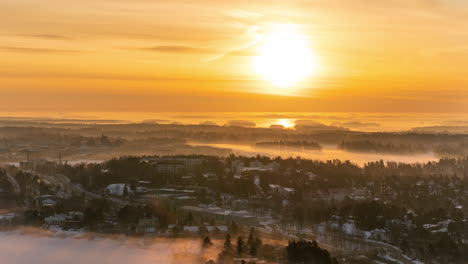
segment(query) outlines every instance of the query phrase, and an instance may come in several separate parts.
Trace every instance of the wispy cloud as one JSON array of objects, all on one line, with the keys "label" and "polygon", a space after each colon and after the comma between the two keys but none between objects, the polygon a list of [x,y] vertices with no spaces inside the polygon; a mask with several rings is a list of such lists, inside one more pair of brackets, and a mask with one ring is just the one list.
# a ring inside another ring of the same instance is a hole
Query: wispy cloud
[{"label": "wispy cloud", "polygon": [[158,46],[142,48],[137,48],[140,50],[156,52],[175,53],[215,53],[216,51],[211,49],[205,48],[201,48],[188,46],[178,45],[161,45],[163,46]]},{"label": "wispy cloud", "polygon": [[336,122],[331,124],[332,126],[336,126],[350,128],[364,128],[375,127],[379,127],[380,125],[379,123],[371,122],[365,122],[355,121],[353,122]]},{"label": "wispy cloud", "polygon": [[77,53],[82,52],[77,50],[56,49],[37,48],[21,47],[4,46],[0,46],[0,51],[9,52],[28,53],[44,53],[48,54],[55,53]]},{"label": "wispy cloud", "polygon": [[67,40],[72,39],[66,36],[53,34],[34,34],[32,35],[21,35],[25,37],[38,38],[44,39],[59,40]]},{"label": "wispy cloud", "polygon": [[252,55],[251,52],[244,51],[247,49],[257,44],[263,37],[264,36],[258,32],[262,29],[261,28],[257,26],[253,26],[248,29],[246,33],[251,36],[252,36],[253,40],[239,47],[236,47],[228,50],[224,52],[220,53],[215,56],[205,59],[204,61],[208,62],[217,60],[229,55],[241,55],[243,56],[248,55],[246,56]]}]

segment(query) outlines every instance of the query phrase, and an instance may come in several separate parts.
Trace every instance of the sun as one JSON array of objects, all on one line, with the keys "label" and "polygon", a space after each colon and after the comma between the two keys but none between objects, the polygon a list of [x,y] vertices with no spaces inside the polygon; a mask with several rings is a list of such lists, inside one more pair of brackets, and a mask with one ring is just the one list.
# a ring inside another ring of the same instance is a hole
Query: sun
[{"label": "sun", "polygon": [[293,127],[294,123],[292,120],[288,119],[280,119],[277,121],[279,125],[281,125],[285,128],[289,128]]},{"label": "sun", "polygon": [[316,58],[311,49],[308,40],[298,31],[294,25],[286,24],[277,24],[270,29],[262,38],[258,51],[258,55],[254,57],[253,64],[256,73],[272,83],[273,87],[284,88],[292,87],[314,72],[317,66]]}]

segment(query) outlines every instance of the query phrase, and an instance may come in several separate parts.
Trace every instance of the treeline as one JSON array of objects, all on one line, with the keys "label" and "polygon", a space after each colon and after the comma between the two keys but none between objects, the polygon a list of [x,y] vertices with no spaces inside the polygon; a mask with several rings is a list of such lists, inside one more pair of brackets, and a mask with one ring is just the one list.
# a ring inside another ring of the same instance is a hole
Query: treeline
[{"label": "treeline", "polygon": [[294,240],[289,242],[286,249],[287,259],[287,263],[292,264],[326,264],[337,263],[337,261],[331,258],[330,253],[326,250],[319,247],[317,241],[311,241],[313,242],[303,240],[295,241]]},{"label": "treeline", "polygon": [[428,150],[424,146],[420,145],[405,144],[383,143],[367,140],[361,141],[343,141],[339,144],[339,148],[342,149],[355,152],[371,152],[382,153],[403,154],[411,154],[425,152]]},{"label": "treeline", "polygon": [[322,146],[318,143],[313,141],[302,141],[282,140],[279,140],[275,141],[268,141],[258,142],[254,145],[257,147],[286,147],[303,148],[308,149],[321,150]]},{"label": "treeline", "polygon": [[[134,139],[149,139],[154,138],[158,139],[171,138],[168,140],[181,140],[212,143],[248,143],[278,140],[302,141],[317,142],[321,144],[338,144],[343,141],[360,141],[387,142],[395,144],[420,144],[425,145],[457,144],[466,140],[468,136],[464,134],[432,133],[404,132],[397,133],[391,132],[368,132],[348,131],[330,126],[319,126],[315,129],[284,129],[249,127],[204,125],[156,124],[96,124],[92,125],[86,124],[59,124],[35,123],[34,127],[27,127],[21,126],[0,128],[0,136],[8,141],[17,139],[22,142],[35,141],[40,138],[42,143],[46,141],[55,142],[68,141],[67,137],[98,137],[102,134],[127,141]],[[322,127],[334,129],[323,131]]]}]

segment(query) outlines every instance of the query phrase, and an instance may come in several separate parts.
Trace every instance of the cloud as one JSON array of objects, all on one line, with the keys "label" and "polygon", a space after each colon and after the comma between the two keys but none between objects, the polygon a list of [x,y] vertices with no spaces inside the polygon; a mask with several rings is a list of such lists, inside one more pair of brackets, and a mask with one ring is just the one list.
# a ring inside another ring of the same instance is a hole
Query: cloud
[{"label": "cloud", "polygon": [[320,123],[313,120],[296,120],[295,123],[296,125],[300,125],[315,126],[327,126],[324,124]]},{"label": "cloud", "polygon": [[44,53],[48,54],[57,53],[78,53],[81,51],[76,50],[56,49],[35,48],[21,47],[1,46],[0,46],[0,51],[12,52],[25,53]]},{"label": "cloud", "polygon": [[24,123],[22,122],[29,123],[125,123],[130,122],[126,120],[108,119],[91,119],[86,117],[82,118],[59,118],[37,117],[17,117],[8,116],[4,117],[0,117],[0,122],[15,123]]},{"label": "cloud", "polygon": [[242,50],[234,50],[236,51],[232,51],[225,54],[227,56],[254,56],[255,54],[255,52]]},{"label": "cloud", "polygon": [[162,46],[158,46],[142,48],[139,48],[139,50],[150,51],[154,52],[175,53],[194,53],[201,54],[212,53],[216,53],[216,51],[210,49],[193,47],[189,46],[177,45],[164,45]]},{"label": "cloud", "polygon": [[44,39],[61,40],[69,40],[70,38],[66,36],[61,35],[49,34],[37,34],[35,35],[24,35],[25,37],[40,38]]},{"label": "cloud", "polygon": [[167,124],[173,121],[170,120],[160,119],[146,119],[141,122],[144,124]]},{"label": "cloud", "polygon": [[218,125],[214,122],[208,121],[203,122],[199,123],[199,125],[210,126],[216,126]]},{"label": "cloud", "polygon": [[232,126],[249,127],[254,127],[257,125],[254,122],[246,120],[231,120],[226,123],[227,126]]},{"label": "cloud", "polygon": [[416,127],[409,130],[413,132],[424,133],[422,132],[431,133],[453,133],[468,134],[468,126],[465,126],[462,125],[458,126],[428,126]]},{"label": "cloud", "polygon": [[349,129],[347,128],[339,127],[331,125],[331,126],[326,125],[312,120],[297,120],[295,123],[295,128],[297,129],[315,131],[349,131]]},{"label": "cloud", "polygon": [[332,126],[336,126],[352,128],[362,128],[375,127],[379,127],[380,125],[379,123],[369,122],[370,123],[360,122],[336,122],[332,124]]},{"label": "cloud", "polygon": [[311,114],[309,115],[298,114],[292,113],[284,114],[278,113],[280,114],[274,113],[270,113],[266,114],[263,114],[255,115],[256,118],[260,118],[277,119],[289,119],[308,118],[323,118],[323,116]]},{"label": "cloud", "polygon": [[468,127],[468,120],[452,120],[448,121],[443,121],[442,124],[449,125],[462,126],[467,125]]},{"label": "cloud", "polygon": [[282,125],[277,124],[274,124],[270,125],[270,128],[277,129],[282,129],[286,128]]},{"label": "cloud", "polygon": [[204,115],[178,115],[173,117],[175,118],[192,119],[210,118],[212,118],[212,116]]}]

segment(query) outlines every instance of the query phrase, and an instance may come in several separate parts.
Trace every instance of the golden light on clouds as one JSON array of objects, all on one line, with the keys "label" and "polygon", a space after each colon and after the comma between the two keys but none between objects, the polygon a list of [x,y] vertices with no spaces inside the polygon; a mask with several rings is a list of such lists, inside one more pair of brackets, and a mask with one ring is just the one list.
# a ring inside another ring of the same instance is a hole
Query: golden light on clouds
[{"label": "golden light on clouds", "polygon": [[270,82],[274,87],[283,88],[291,88],[315,71],[318,66],[317,60],[315,55],[311,49],[310,44],[304,35],[301,34],[294,25],[288,24],[274,24],[262,38],[258,51],[258,55],[254,57],[253,62],[255,72]]},{"label": "golden light on clouds", "polygon": [[270,1],[248,0],[231,1],[223,0],[164,0],[156,1],[92,0],[74,1],[16,0],[12,1],[0,1],[0,15],[2,22],[0,29],[0,110],[47,110],[71,109],[77,111],[116,111],[121,108],[136,111],[178,111],[195,109],[202,111],[383,111],[431,112],[435,111],[468,112],[468,33],[468,1],[397,0],[387,1],[364,0]]}]

